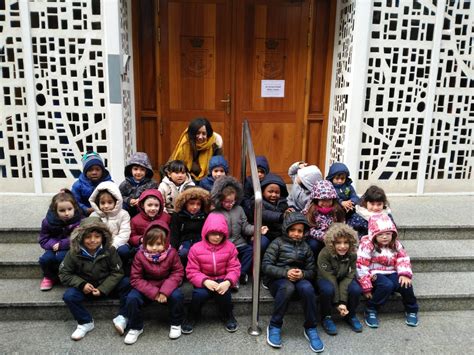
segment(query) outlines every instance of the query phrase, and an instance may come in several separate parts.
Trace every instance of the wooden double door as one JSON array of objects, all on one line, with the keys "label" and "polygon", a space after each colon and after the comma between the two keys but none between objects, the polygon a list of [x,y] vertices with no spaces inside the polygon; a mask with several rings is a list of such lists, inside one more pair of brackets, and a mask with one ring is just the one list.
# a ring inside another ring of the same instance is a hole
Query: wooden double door
[{"label": "wooden double door", "polygon": [[[321,108],[319,137],[309,137],[312,131],[307,123],[311,97],[312,66],[314,57],[313,45],[315,25],[312,20],[314,0],[233,0],[142,0],[133,3],[135,83],[137,130],[137,148],[149,154],[156,169],[167,161],[181,133],[194,117],[205,117],[210,120],[215,131],[221,134],[224,140],[224,154],[230,163],[232,176],[240,176],[241,139],[242,121],[249,120],[256,155],[266,155],[272,171],[286,177],[288,167],[292,162],[308,158],[307,142],[318,145],[312,163],[322,165],[325,142],[324,127],[327,122]],[[322,98],[324,102],[324,90],[320,90]]]}]

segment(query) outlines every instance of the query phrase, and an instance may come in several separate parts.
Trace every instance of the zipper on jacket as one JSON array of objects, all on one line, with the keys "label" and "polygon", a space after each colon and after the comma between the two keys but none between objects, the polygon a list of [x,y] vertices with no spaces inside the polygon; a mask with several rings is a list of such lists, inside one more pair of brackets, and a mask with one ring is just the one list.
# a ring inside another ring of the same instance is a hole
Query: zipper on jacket
[{"label": "zipper on jacket", "polygon": [[218,275],[217,274],[216,261],[215,257],[215,253],[216,252],[212,251],[213,261],[214,272],[214,276]]}]

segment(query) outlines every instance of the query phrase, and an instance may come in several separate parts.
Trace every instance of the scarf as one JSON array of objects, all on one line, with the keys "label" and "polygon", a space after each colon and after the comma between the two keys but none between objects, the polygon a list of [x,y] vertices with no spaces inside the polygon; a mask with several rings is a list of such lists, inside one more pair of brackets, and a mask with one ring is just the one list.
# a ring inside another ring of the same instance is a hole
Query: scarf
[{"label": "scarf", "polygon": [[147,260],[154,264],[157,264],[161,262],[166,258],[171,247],[172,246],[168,246],[168,248],[164,251],[160,253],[149,253],[143,245],[141,245],[140,248]]},{"label": "scarf", "polygon": [[187,135],[188,130],[186,128],[181,135],[171,156],[169,160],[182,160],[185,164],[190,172],[193,178],[198,181],[202,180],[208,173],[208,168],[210,159],[213,155],[213,146],[216,141],[215,135],[209,137],[207,141],[200,144],[196,144],[196,149],[198,153],[197,162],[200,166],[201,170],[197,177],[191,170],[193,163],[194,158],[193,154],[189,140],[188,133]]}]

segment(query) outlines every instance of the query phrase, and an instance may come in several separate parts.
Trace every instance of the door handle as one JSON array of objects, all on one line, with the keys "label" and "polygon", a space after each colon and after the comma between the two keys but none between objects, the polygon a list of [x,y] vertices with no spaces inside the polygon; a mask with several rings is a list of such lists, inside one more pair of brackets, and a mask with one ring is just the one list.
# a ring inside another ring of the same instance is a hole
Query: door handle
[{"label": "door handle", "polygon": [[226,99],[220,100],[221,103],[225,103],[226,105],[226,110],[225,110],[227,115],[230,115],[231,111],[231,97],[229,92],[227,95],[226,93]]}]

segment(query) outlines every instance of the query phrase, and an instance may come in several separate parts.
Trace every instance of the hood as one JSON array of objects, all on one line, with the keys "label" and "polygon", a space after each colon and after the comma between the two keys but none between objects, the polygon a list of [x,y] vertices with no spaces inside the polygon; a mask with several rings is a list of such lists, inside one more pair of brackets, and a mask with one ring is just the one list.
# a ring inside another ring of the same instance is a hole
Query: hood
[{"label": "hood", "polygon": [[209,162],[209,168],[208,173],[209,171],[209,176],[212,176],[212,170],[217,167],[222,167],[227,175],[229,172],[229,165],[226,159],[221,155],[216,155],[211,158]]},{"label": "hood", "polygon": [[202,203],[201,209],[206,212],[209,210],[209,197],[210,195],[208,191],[202,188],[198,187],[191,187],[186,189],[181,193],[179,195],[176,200],[175,205],[175,212],[179,212],[183,209],[188,201],[191,200],[197,199],[201,200],[201,205]]},{"label": "hood", "polygon": [[392,220],[388,215],[384,214],[377,214],[370,217],[368,224],[368,234],[370,241],[374,241],[375,237],[380,234],[386,232],[391,232],[395,234],[395,239],[398,238],[398,232],[395,225]]},{"label": "hood", "polygon": [[117,200],[115,204],[114,208],[109,214],[113,216],[119,213],[122,208],[123,200],[119,188],[116,184],[111,181],[106,181],[100,183],[93,192],[89,199],[91,205],[95,212],[99,214],[101,217],[105,217],[105,213],[101,211],[95,201],[97,197],[100,192],[106,190]]},{"label": "hood", "polygon": [[300,223],[304,225],[304,231],[305,233],[309,231],[310,227],[306,217],[301,213],[299,212],[292,212],[287,214],[284,218],[284,220],[282,226],[282,230],[285,235],[287,235],[287,232],[290,227],[295,224],[300,224]]},{"label": "hood", "polygon": [[352,181],[349,176],[350,176],[349,170],[346,165],[342,163],[336,162],[331,165],[328,175],[326,176],[326,180],[332,181],[332,180],[336,175],[344,173],[346,176],[346,183],[350,184]]},{"label": "hood", "polygon": [[234,188],[236,191],[236,205],[239,205],[242,199],[243,195],[243,189],[242,185],[238,180],[231,176],[223,176],[216,180],[211,191],[211,200],[217,210],[222,208],[221,200],[223,195],[222,194],[223,189],[229,186]]},{"label": "hood", "polygon": [[206,236],[211,232],[218,232],[224,234],[223,241],[227,239],[229,235],[227,222],[223,214],[219,213],[211,213],[206,219],[201,232],[202,240],[207,240]]},{"label": "hood", "polygon": [[256,162],[257,168],[260,168],[264,170],[265,172],[265,174],[267,174],[271,171],[270,170],[269,164],[265,156],[256,156]]},{"label": "hood", "polygon": [[71,237],[70,248],[72,252],[76,254],[80,252],[80,246],[85,236],[89,233],[94,230],[100,231],[104,237],[102,243],[104,249],[109,249],[112,245],[112,235],[105,223],[103,223],[99,217],[87,217],[81,221],[80,225],[71,233]]},{"label": "hood", "polygon": [[331,182],[327,180],[319,180],[321,181],[317,181],[312,190],[310,196],[311,199],[321,200],[324,199],[333,199],[337,198],[337,194],[335,189]]},{"label": "hood", "polygon": [[333,223],[328,230],[325,235],[324,240],[326,246],[332,255],[337,255],[334,245],[335,240],[340,237],[344,237],[348,238],[349,242],[349,253],[353,253],[357,252],[358,238],[357,232],[351,227],[344,223]]},{"label": "hood", "polygon": [[288,196],[288,191],[286,185],[286,184],[281,177],[277,175],[272,173],[268,173],[263,179],[261,182],[261,188],[263,193],[264,188],[270,184],[275,184],[279,186],[280,186],[281,195],[281,199]]},{"label": "hood", "polygon": [[307,190],[311,191],[313,187],[317,181],[323,180],[323,177],[320,170],[317,166],[313,165],[309,165],[298,170],[297,174],[300,179],[302,183],[306,188]]},{"label": "hood", "polygon": [[153,177],[154,173],[149,158],[147,154],[143,152],[135,152],[129,159],[125,167],[124,172],[125,177],[132,177],[132,168],[135,164],[136,165],[140,166],[146,169],[146,174],[145,176],[150,179]]},{"label": "hood", "polygon": [[156,189],[148,189],[144,191],[140,194],[138,206],[140,213],[143,217],[148,218],[143,209],[142,205],[144,200],[150,196],[152,196],[158,199],[160,203],[160,208],[158,213],[157,216],[161,216],[163,212],[164,208],[164,200],[162,195],[160,191]]},{"label": "hood", "polygon": [[165,250],[167,250],[170,244],[170,230],[168,225],[165,221],[158,219],[160,220],[155,220],[151,222],[145,230],[143,234],[143,245],[146,245],[145,241],[146,235],[148,231],[154,228],[159,228],[165,231],[166,235],[165,244]]}]

